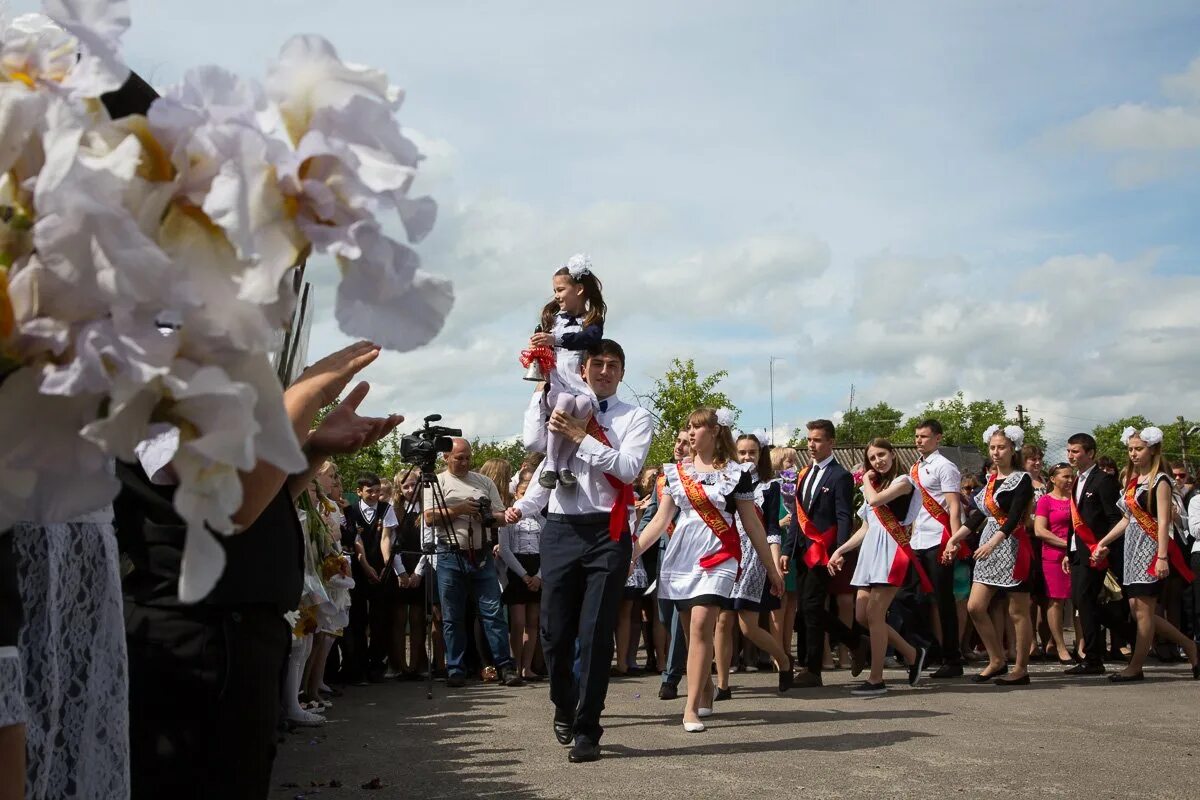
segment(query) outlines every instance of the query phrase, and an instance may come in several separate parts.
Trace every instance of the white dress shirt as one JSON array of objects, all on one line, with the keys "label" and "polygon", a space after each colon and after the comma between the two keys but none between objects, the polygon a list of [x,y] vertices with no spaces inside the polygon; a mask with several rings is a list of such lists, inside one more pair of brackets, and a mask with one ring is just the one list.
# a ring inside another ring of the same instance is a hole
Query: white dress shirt
[{"label": "white dress shirt", "polygon": [[[921,484],[938,503],[948,510],[946,495],[959,492],[961,485],[961,475],[959,469],[938,450],[929,455],[922,457],[918,463],[918,468]],[[940,546],[942,539],[944,528],[925,508],[920,496],[920,488],[913,487],[918,496],[916,500],[919,507],[913,523],[911,545],[913,549],[921,550]],[[957,521],[951,519],[951,532],[957,531]]]},{"label": "white dress shirt", "polygon": [[832,454],[810,468],[803,481],[797,488],[797,494],[801,499],[802,504],[805,509],[811,509],[812,499],[825,471],[834,459]]},{"label": "white dress shirt", "polygon": [[[1082,499],[1084,487],[1092,471],[1097,467],[1094,464],[1082,472],[1078,477],[1074,493],[1075,503],[1078,504]],[[1073,553],[1076,549],[1076,537],[1071,535],[1069,549]]]},{"label": "white dress shirt", "polygon": [[1193,544],[1191,550],[1192,554],[1200,553],[1200,491],[1189,502],[1187,510],[1187,520],[1188,530],[1193,540]]},{"label": "white dress shirt", "polygon": [[[606,446],[589,434],[580,444],[571,466],[579,485],[573,489],[559,487],[552,491],[539,485],[538,480],[546,465],[544,460],[533,476],[524,497],[514,505],[525,516],[535,514],[548,505],[550,513],[569,515],[586,515],[610,512],[616,501],[617,492],[604,476],[608,474],[625,484],[632,484],[639,475],[647,455],[653,435],[653,420],[648,410],[623,402],[614,396],[602,402],[603,407],[596,417],[611,445]],[[526,413],[525,427],[529,447],[529,433],[533,433],[535,443],[539,441],[536,431],[540,427],[541,451],[545,449],[546,430],[539,394],[532,399]]]}]

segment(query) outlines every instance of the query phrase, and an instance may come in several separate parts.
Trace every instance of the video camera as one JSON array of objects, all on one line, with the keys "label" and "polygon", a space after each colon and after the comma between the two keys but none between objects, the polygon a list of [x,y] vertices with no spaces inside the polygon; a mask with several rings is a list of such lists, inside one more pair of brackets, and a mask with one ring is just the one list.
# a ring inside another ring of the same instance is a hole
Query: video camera
[{"label": "video camera", "polygon": [[430,424],[442,420],[441,414],[432,414],[425,417],[423,428],[401,438],[401,459],[419,468],[422,472],[433,473],[439,453],[448,453],[452,448],[452,437],[462,437],[462,430]]}]

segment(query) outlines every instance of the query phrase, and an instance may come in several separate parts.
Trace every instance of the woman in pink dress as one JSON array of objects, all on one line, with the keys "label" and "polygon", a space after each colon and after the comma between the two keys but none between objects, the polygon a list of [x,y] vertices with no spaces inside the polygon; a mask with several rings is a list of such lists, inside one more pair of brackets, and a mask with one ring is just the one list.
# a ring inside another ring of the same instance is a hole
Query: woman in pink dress
[{"label": "woman in pink dress", "polygon": [[1045,580],[1049,606],[1047,612],[1047,620],[1060,663],[1069,665],[1073,662],[1065,645],[1063,633],[1064,606],[1071,595],[1070,572],[1064,568],[1067,542],[1071,523],[1070,491],[1073,474],[1069,464],[1061,463],[1054,466],[1049,473],[1050,491],[1038,499],[1035,509],[1035,534],[1042,544],[1041,550],[1042,570]]}]

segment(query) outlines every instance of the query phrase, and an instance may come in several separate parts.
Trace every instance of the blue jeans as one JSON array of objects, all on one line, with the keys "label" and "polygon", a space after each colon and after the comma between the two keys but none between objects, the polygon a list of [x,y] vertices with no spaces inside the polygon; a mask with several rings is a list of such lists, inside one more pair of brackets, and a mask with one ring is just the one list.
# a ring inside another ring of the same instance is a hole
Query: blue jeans
[{"label": "blue jeans", "polygon": [[501,603],[501,592],[493,559],[490,555],[482,558],[477,565],[472,566],[465,557],[450,553],[439,553],[437,560],[438,591],[442,608],[442,630],[445,644],[447,673],[453,676],[465,676],[464,657],[467,644],[473,632],[466,628],[466,606],[469,590],[474,594],[482,627],[497,668],[511,667],[513,663],[509,647],[509,631]]},{"label": "blue jeans", "polygon": [[663,683],[678,687],[686,671],[687,647],[681,616],[678,612],[674,601],[670,600],[658,599],[659,618],[667,628],[670,638],[667,663],[663,669],[661,678]]}]

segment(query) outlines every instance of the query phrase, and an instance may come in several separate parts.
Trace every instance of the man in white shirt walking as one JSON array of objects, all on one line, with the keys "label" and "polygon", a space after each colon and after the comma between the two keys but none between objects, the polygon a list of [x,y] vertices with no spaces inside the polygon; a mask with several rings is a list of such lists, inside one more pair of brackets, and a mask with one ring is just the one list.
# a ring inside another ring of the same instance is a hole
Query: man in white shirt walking
[{"label": "man in white shirt walking", "polygon": [[[535,450],[547,429],[579,444],[572,469],[579,483],[574,487],[542,488],[535,475],[528,492],[505,516],[510,525],[548,505],[549,511],[541,542],[542,601],[541,610],[542,644],[550,680],[550,695],[555,707],[553,731],[562,745],[573,744],[567,759],[573,763],[593,761],[600,757],[599,743],[603,730],[599,722],[608,686],[616,618],[630,565],[632,547],[629,520],[634,497],[632,487],[645,461],[654,431],[651,416],[645,409],[620,401],[615,395],[625,370],[625,354],[619,344],[607,338],[588,350],[581,373],[599,401],[599,412],[584,420],[556,410],[543,426],[540,395],[534,396],[526,415],[526,444]],[[579,651],[579,679],[573,675],[577,640]]]},{"label": "man in white shirt walking", "polygon": [[[942,665],[932,673],[932,678],[951,678],[963,675],[963,663],[959,639],[957,605],[954,593],[954,563],[942,564],[941,557],[945,544],[961,524],[960,495],[961,475],[956,465],[939,452],[944,427],[935,419],[927,419],[918,424],[913,441],[921,457],[908,474],[914,485],[915,498],[922,506],[913,523],[911,545],[934,586],[934,594],[940,625],[940,636],[934,637],[941,645]],[[936,634],[930,621],[927,631]]]}]

